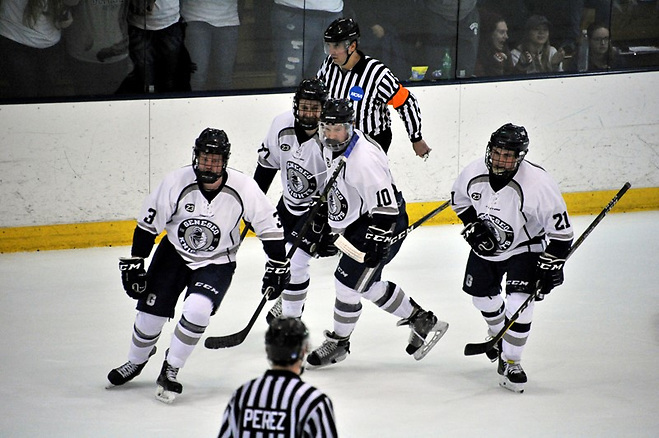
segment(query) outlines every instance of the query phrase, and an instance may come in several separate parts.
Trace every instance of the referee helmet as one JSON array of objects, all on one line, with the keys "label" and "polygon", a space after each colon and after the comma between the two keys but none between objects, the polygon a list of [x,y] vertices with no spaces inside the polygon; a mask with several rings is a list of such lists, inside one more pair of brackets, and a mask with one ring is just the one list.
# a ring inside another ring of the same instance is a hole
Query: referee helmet
[{"label": "referee helmet", "polygon": [[304,323],[298,318],[288,318],[280,317],[272,320],[266,333],[265,338],[265,347],[268,360],[274,365],[285,366],[291,365],[303,358],[307,348],[309,333]]}]

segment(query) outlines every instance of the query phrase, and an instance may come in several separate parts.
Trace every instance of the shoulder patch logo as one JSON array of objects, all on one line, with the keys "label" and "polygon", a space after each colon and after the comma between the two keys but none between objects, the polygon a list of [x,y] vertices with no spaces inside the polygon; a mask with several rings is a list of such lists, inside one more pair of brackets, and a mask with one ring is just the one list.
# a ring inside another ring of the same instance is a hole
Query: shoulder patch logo
[{"label": "shoulder patch logo", "polygon": [[471,197],[474,201],[479,201],[481,198],[481,193],[473,193],[472,192]]},{"label": "shoulder patch logo", "polygon": [[194,212],[195,208],[195,206],[193,203],[190,203],[186,204],[185,207],[184,207],[186,211],[191,213]]},{"label": "shoulder patch logo", "polygon": [[290,150],[291,148],[291,146],[289,144],[283,143],[280,146],[280,148],[281,150],[286,152]]},{"label": "shoulder patch logo", "polygon": [[363,99],[364,95],[364,90],[360,87],[356,85],[349,90],[349,96],[350,100],[355,101],[360,101]]}]

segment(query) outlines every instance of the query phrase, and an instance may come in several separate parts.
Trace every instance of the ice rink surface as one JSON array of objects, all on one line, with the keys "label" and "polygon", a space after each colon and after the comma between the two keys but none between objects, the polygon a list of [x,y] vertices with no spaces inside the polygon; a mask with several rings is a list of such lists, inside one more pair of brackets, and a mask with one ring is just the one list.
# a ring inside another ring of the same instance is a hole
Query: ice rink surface
[{"label": "ice rink surface", "polygon": [[[484,356],[464,357],[464,344],[485,340],[486,324],[460,288],[468,247],[459,234],[460,225],[421,227],[409,235],[396,259],[385,269],[383,278],[397,283],[415,300],[451,324],[448,332],[424,360],[417,362],[405,352],[409,328],[396,327],[397,318],[364,301],[364,311],[351,340],[351,356],[335,367],[307,371],[302,378],[325,391],[334,401],[340,437],[655,437],[659,435],[659,212],[608,214],[565,266],[566,282],[536,306],[532,332],[522,362],[529,379],[524,394],[516,394],[499,387],[496,367]],[[0,437],[216,437],[224,408],[234,388],[268,368],[262,342],[267,323],[262,316],[243,345],[227,350],[207,350],[200,343],[178,376],[185,389],[171,406],[154,399],[155,382],[179,312],[165,327],[155,355],[138,378],[123,387],[105,390],[107,372],[125,362],[134,318],[134,303],[122,290],[116,259],[129,254],[129,247],[119,247],[6,254],[0,254],[0,352]],[[238,268],[231,288],[205,335],[226,335],[244,328],[259,300],[264,258],[259,240],[249,237],[239,252]],[[321,344],[323,329],[331,329],[335,259],[321,259],[313,262],[311,288],[303,319],[310,328],[313,345]],[[572,217],[575,234],[579,235],[595,216]]]}]

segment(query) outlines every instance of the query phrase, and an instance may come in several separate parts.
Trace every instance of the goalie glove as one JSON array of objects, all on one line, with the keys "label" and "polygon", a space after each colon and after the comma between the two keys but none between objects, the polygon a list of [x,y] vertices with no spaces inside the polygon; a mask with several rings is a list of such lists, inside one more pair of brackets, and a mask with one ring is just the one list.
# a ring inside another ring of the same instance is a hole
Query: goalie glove
[{"label": "goalie glove", "polygon": [[461,234],[476,254],[483,256],[493,256],[499,248],[498,242],[496,236],[489,223],[479,218],[472,222],[466,225]]},{"label": "goalie glove", "polygon": [[564,267],[565,259],[559,258],[551,254],[544,252],[539,256],[536,268],[536,289],[538,293],[537,301],[541,301],[552,289],[562,284],[564,280],[563,267]]},{"label": "goalie glove", "polygon": [[123,287],[130,298],[139,299],[146,290],[147,284],[146,272],[144,268],[144,259],[140,257],[121,257],[119,260],[119,267],[121,274]]},{"label": "goalie glove", "polygon": [[291,276],[290,271],[290,261],[288,260],[283,261],[267,260],[265,267],[265,272],[263,278],[262,293],[265,294],[270,290],[268,297],[268,300],[272,300],[277,299],[290,281]]},{"label": "goalie glove", "polygon": [[381,229],[371,224],[367,229],[365,236],[365,242],[364,253],[365,251],[364,264],[370,268],[374,268],[389,257],[390,247],[393,232]]}]

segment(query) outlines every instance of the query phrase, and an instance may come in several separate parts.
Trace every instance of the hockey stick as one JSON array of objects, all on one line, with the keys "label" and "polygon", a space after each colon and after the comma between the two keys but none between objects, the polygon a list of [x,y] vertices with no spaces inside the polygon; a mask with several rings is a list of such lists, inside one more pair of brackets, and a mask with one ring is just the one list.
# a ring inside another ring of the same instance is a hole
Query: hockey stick
[{"label": "hockey stick", "polygon": [[[450,205],[450,201],[446,201],[422,217],[392,238],[391,244],[403,239],[411,232],[436,215],[445,209]],[[343,235],[338,234],[333,244],[343,253],[359,263],[364,263],[365,253],[357,249],[351,242],[346,239]]]},{"label": "hockey stick", "polygon": [[[485,353],[493,348],[516,321],[520,315],[540,293],[540,289],[536,287],[536,290],[523,302],[519,308],[511,317],[508,322],[494,337],[487,341],[482,343],[474,343],[466,344],[464,350],[464,355],[468,356]],[[614,206],[632,185],[627,181],[623,186],[575,242],[566,257],[566,261],[583,242],[604,217]]]},{"label": "hockey stick", "polygon": [[[242,343],[246,338],[258,318],[260,313],[266,304],[273,289],[269,288],[264,294],[259,304],[253,314],[246,327],[237,333],[216,337],[208,337],[204,344],[207,349],[216,349],[233,347]],[[325,200],[330,190],[346,163],[349,155],[358,137],[356,134],[342,157],[341,155],[340,161],[326,185],[320,197],[322,202]],[[289,250],[286,257],[290,259],[294,254],[311,224],[321,205],[321,202],[317,202],[313,206],[296,239],[292,246]]]}]

